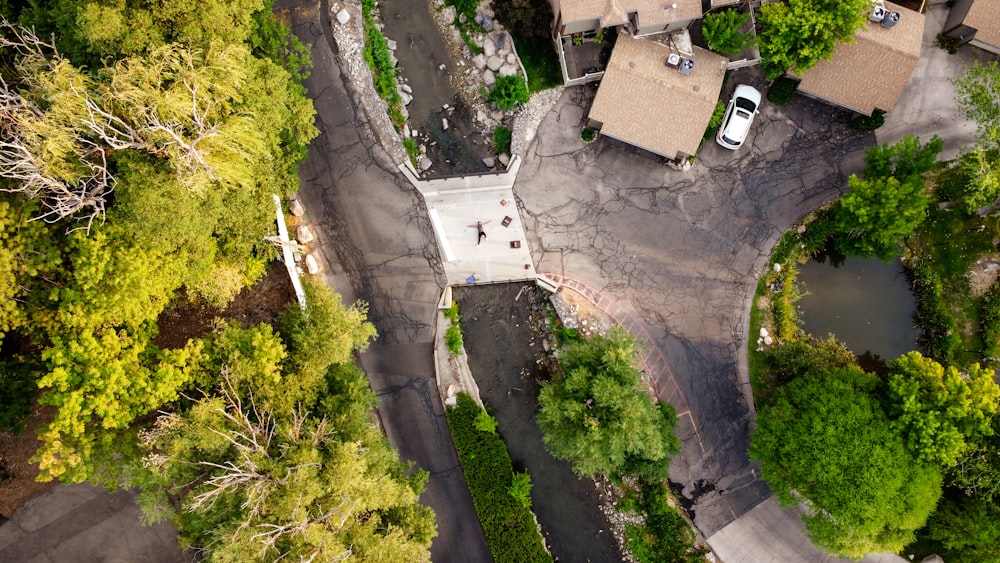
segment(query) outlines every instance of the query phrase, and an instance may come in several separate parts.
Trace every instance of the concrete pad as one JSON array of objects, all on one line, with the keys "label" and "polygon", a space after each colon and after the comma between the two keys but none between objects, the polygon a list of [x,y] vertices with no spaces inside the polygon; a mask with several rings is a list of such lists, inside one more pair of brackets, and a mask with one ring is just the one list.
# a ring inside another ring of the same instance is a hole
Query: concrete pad
[{"label": "concrete pad", "polygon": [[[797,508],[783,508],[772,496],[707,539],[708,543],[718,557],[726,563],[756,563],[801,561],[818,562],[846,562],[854,560],[837,558],[820,551],[807,542],[800,541],[806,534],[805,526],[801,519],[802,512]],[[870,554],[861,561],[867,563],[904,563],[906,559],[890,553]]]},{"label": "concrete pad", "polygon": [[976,60],[983,62],[995,60],[995,56],[981,50],[969,47],[960,48],[955,55],[934,45],[937,34],[941,32],[949,10],[945,4],[929,6],[927,11],[921,57],[893,112],[887,114],[885,124],[875,132],[879,144],[894,144],[907,135],[915,135],[925,142],[936,134],[945,140],[944,149],[938,159],[945,160],[954,159],[962,148],[974,144],[977,138],[975,122],[965,118],[959,109],[955,97],[954,81],[967,66],[971,66]]}]

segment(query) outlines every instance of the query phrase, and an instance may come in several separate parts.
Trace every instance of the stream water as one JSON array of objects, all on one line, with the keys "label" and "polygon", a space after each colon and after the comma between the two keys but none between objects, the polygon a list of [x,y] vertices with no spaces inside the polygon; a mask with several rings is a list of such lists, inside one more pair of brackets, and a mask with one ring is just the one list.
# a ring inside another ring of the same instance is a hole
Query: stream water
[{"label": "stream water", "polygon": [[505,441],[517,471],[527,470],[533,483],[531,494],[534,511],[546,537],[546,542],[557,560],[565,562],[618,562],[622,559],[606,518],[600,510],[600,499],[593,482],[576,477],[568,463],[556,460],[545,451],[541,432],[535,422],[538,405],[539,380],[545,376],[544,369],[537,361],[543,357],[542,341],[534,327],[545,322],[542,291],[533,284],[501,284],[457,289],[454,296],[460,305],[462,328],[471,371],[489,411],[498,421],[498,429]]},{"label": "stream water", "polygon": [[[418,141],[426,146],[427,154],[434,165],[424,176],[443,176],[484,172],[488,170],[482,159],[493,154],[492,147],[486,145],[486,139],[476,127],[471,112],[462,104],[450,78],[450,73],[462,70],[456,65],[447,43],[433,17],[428,0],[383,0],[379,3],[385,37],[397,42],[396,55],[400,77],[412,90],[413,100],[407,107],[409,113],[408,126],[419,133]],[[448,120],[448,130],[444,129],[443,118]]]},{"label": "stream water", "polygon": [[869,352],[887,361],[918,348],[915,342],[920,330],[914,325],[915,299],[899,262],[886,263],[876,259],[849,258],[836,268],[828,262],[810,261],[801,267],[799,279],[803,296],[798,304],[804,329],[819,339],[833,334],[858,356]]}]

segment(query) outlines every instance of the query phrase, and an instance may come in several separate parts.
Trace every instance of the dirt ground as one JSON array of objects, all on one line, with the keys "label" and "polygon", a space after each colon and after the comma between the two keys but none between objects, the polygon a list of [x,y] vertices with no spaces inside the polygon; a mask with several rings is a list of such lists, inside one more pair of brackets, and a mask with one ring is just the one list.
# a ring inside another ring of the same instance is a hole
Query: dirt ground
[{"label": "dirt ground", "polygon": [[[216,319],[239,322],[243,328],[260,323],[274,323],[288,304],[294,301],[294,293],[284,265],[276,260],[264,276],[255,286],[240,293],[229,307],[223,310],[184,303],[163,313],[159,322],[160,333],[154,342],[162,348],[175,348],[184,346],[189,339],[201,336],[212,329]],[[16,434],[5,430],[0,432],[0,468],[9,478],[0,481],[0,522],[11,517],[16,510],[29,500],[43,493],[55,483],[37,483],[38,466],[28,462],[37,449],[36,431],[53,417],[54,408],[41,406],[36,403],[25,423],[24,431]]]},{"label": "dirt ground", "polygon": [[459,302],[463,336],[471,370],[488,410],[498,421],[498,428],[506,443],[517,471],[528,470],[533,483],[532,495],[533,507],[551,552],[558,561],[622,561],[623,557],[611,530],[612,526],[601,510],[604,492],[591,481],[578,478],[567,463],[553,459],[544,449],[541,432],[535,423],[539,386],[548,376],[546,347],[550,346],[551,337],[546,330],[545,293],[533,284],[500,284],[494,285],[456,288],[455,299]]}]

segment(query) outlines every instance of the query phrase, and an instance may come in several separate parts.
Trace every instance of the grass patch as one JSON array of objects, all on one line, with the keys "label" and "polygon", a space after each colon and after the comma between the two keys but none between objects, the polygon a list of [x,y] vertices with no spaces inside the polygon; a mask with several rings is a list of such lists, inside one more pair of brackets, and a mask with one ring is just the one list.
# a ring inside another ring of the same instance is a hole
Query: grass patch
[{"label": "grass patch", "polygon": [[666,488],[660,481],[656,483],[643,483],[630,502],[644,518],[644,524],[639,525],[626,523],[626,546],[637,561],[641,563],[659,563],[664,562],[687,563],[699,563],[704,561],[707,550],[696,545],[696,536],[687,522],[675,508],[671,507],[668,501],[669,494]]},{"label": "grass patch", "polygon": [[454,442],[478,516],[483,527],[490,550],[497,562],[551,562],[552,558],[546,551],[525,497],[530,489],[530,481],[525,474],[514,474],[512,463],[502,438],[494,431],[483,430],[482,416],[486,414],[467,393],[457,395],[457,405],[445,411]]},{"label": "grass patch", "polygon": [[532,93],[563,85],[562,73],[555,47],[551,39],[547,37],[519,37],[511,33],[519,57],[527,75],[528,91]]},{"label": "grass patch", "polygon": [[415,168],[417,165],[416,157],[419,153],[419,147],[417,142],[413,137],[408,137],[403,140],[403,145],[406,152],[409,158],[411,163]]},{"label": "grass patch", "polygon": [[494,128],[493,145],[494,150],[497,155],[510,153],[512,134],[511,130],[503,126],[498,126]]}]

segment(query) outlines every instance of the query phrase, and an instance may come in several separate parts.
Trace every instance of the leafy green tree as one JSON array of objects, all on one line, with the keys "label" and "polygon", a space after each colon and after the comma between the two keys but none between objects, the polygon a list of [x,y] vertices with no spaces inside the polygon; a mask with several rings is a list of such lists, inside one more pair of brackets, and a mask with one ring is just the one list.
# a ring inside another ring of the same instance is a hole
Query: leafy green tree
[{"label": "leafy green tree", "polygon": [[962,497],[953,499],[946,495],[928,522],[928,533],[929,537],[942,543],[946,549],[951,550],[957,557],[947,554],[949,561],[956,561],[984,563],[1000,563],[1000,505],[988,498]]},{"label": "leafy green tree", "polygon": [[744,33],[739,30],[748,22],[750,17],[749,13],[742,13],[736,10],[726,10],[721,12],[706,14],[702,22],[702,32],[709,47],[716,51],[729,55],[734,55],[753,46],[756,42],[755,36],[751,33]]},{"label": "leafy green tree", "polygon": [[967,66],[956,80],[956,98],[960,108],[968,119],[976,121],[981,133],[994,129],[1000,128],[1000,85],[1000,65],[995,61],[983,64],[975,60],[972,66]]},{"label": "leafy green tree", "polygon": [[680,451],[679,441],[674,434],[676,414],[668,404],[657,405],[650,397],[636,365],[637,341],[620,327],[612,330],[608,337],[599,336],[569,347],[559,356],[562,374],[542,387],[539,398],[540,408],[538,423],[543,432],[544,442],[554,457],[571,462],[579,475],[591,477],[597,474],[614,475],[623,472],[635,473],[652,481],[668,474],[670,456]]},{"label": "leafy green tree", "polygon": [[804,503],[808,511],[804,518],[810,537],[815,545],[835,555],[856,558],[878,551],[897,552],[914,540],[914,532],[925,524],[941,493],[942,475],[936,466],[918,461],[906,448],[903,439],[892,425],[875,396],[877,379],[854,365],[822,373],[812,373],[796,379],[779,389],[774,404],[760,409],[749,452],[752,459],[760,461],[761,473],[783,505]]},{"label": "leafy green tree", "polygon": [[884,260],[892,260],[898,253],[898,245],[923,222],[930,199],[922,179],[916,176],[903,181],[894,177],[884,178],[862,179],[853,174],[847,181],[851,191],[840,200],[836,207],[836,219],[838,234],[836,241],[837,249],[845,254],[869,257],[876,256]]},{"label": "leafy green tree", "polygon": [[978,364],[971,365],[964,374],[953,366],[945,367],[931,359],[923,357],[919,352],[910,352],[891,362],[887,383],[888,393],[888,413],[904,437],[907,446],[920,460],[948,467],[955,465],[968,449],[967,441],[982,435],[992,435],[991,421],[1000,404],[1000,389],[994,381],[993,370],[981,368]]},{"label": "leafy green tree", "polygon": [[831,58],[838,42],[853,42],[854,33],[864,25],[871,3],[867,0],[790,0],[786,2],[775,2],[766,4],[761,7],[759,19],[761,26],[758,42],[763,60],[762,66],[768,79],[772,80],[790,70],[800,75],[822,60]]},{"label": "leafy green tree", "polygon": [[866,164],[864,175],[869,178],[881,178],[894,177],[900,179],[906,179],[915,175],[919,176],[933,169],[937,164],[937,157],[943,148],[943,140],[935,134],[926,144],[921,144],[919,138],[913,135],[908,135],[892,146],[887,143],[867,149],[864,160]]},{"label": "leafy green tree", "polygon": [[[170,515],[180,531],[182,543],[205,551],[212,560],[232,561],[273,560],[283,557],[328,560],[346,556],[361,561],[429,561],[429,545],[435,533],[432,511],[416,503],[428,474],[421,471],[408,475],[409,466],[402,463],[367,416],[376,401],[361,372],[349,363],[335,366],[300,396],[307,398],[294,404],[285,399],[287,384],[299,374],[285,367],[303,365],[302,357],[285,364],[286,351],[278,336],[264,326],[245,330],[229,326],[205,347],[210,358],[205,369],[221,366],[220,388],[181,411],[159,417],[155,427],[142,435],[151,475],[144,480],[151,490],[142,498],[148,515]],[[169,509],[168,493],[176,500],[177,512]]]}]

